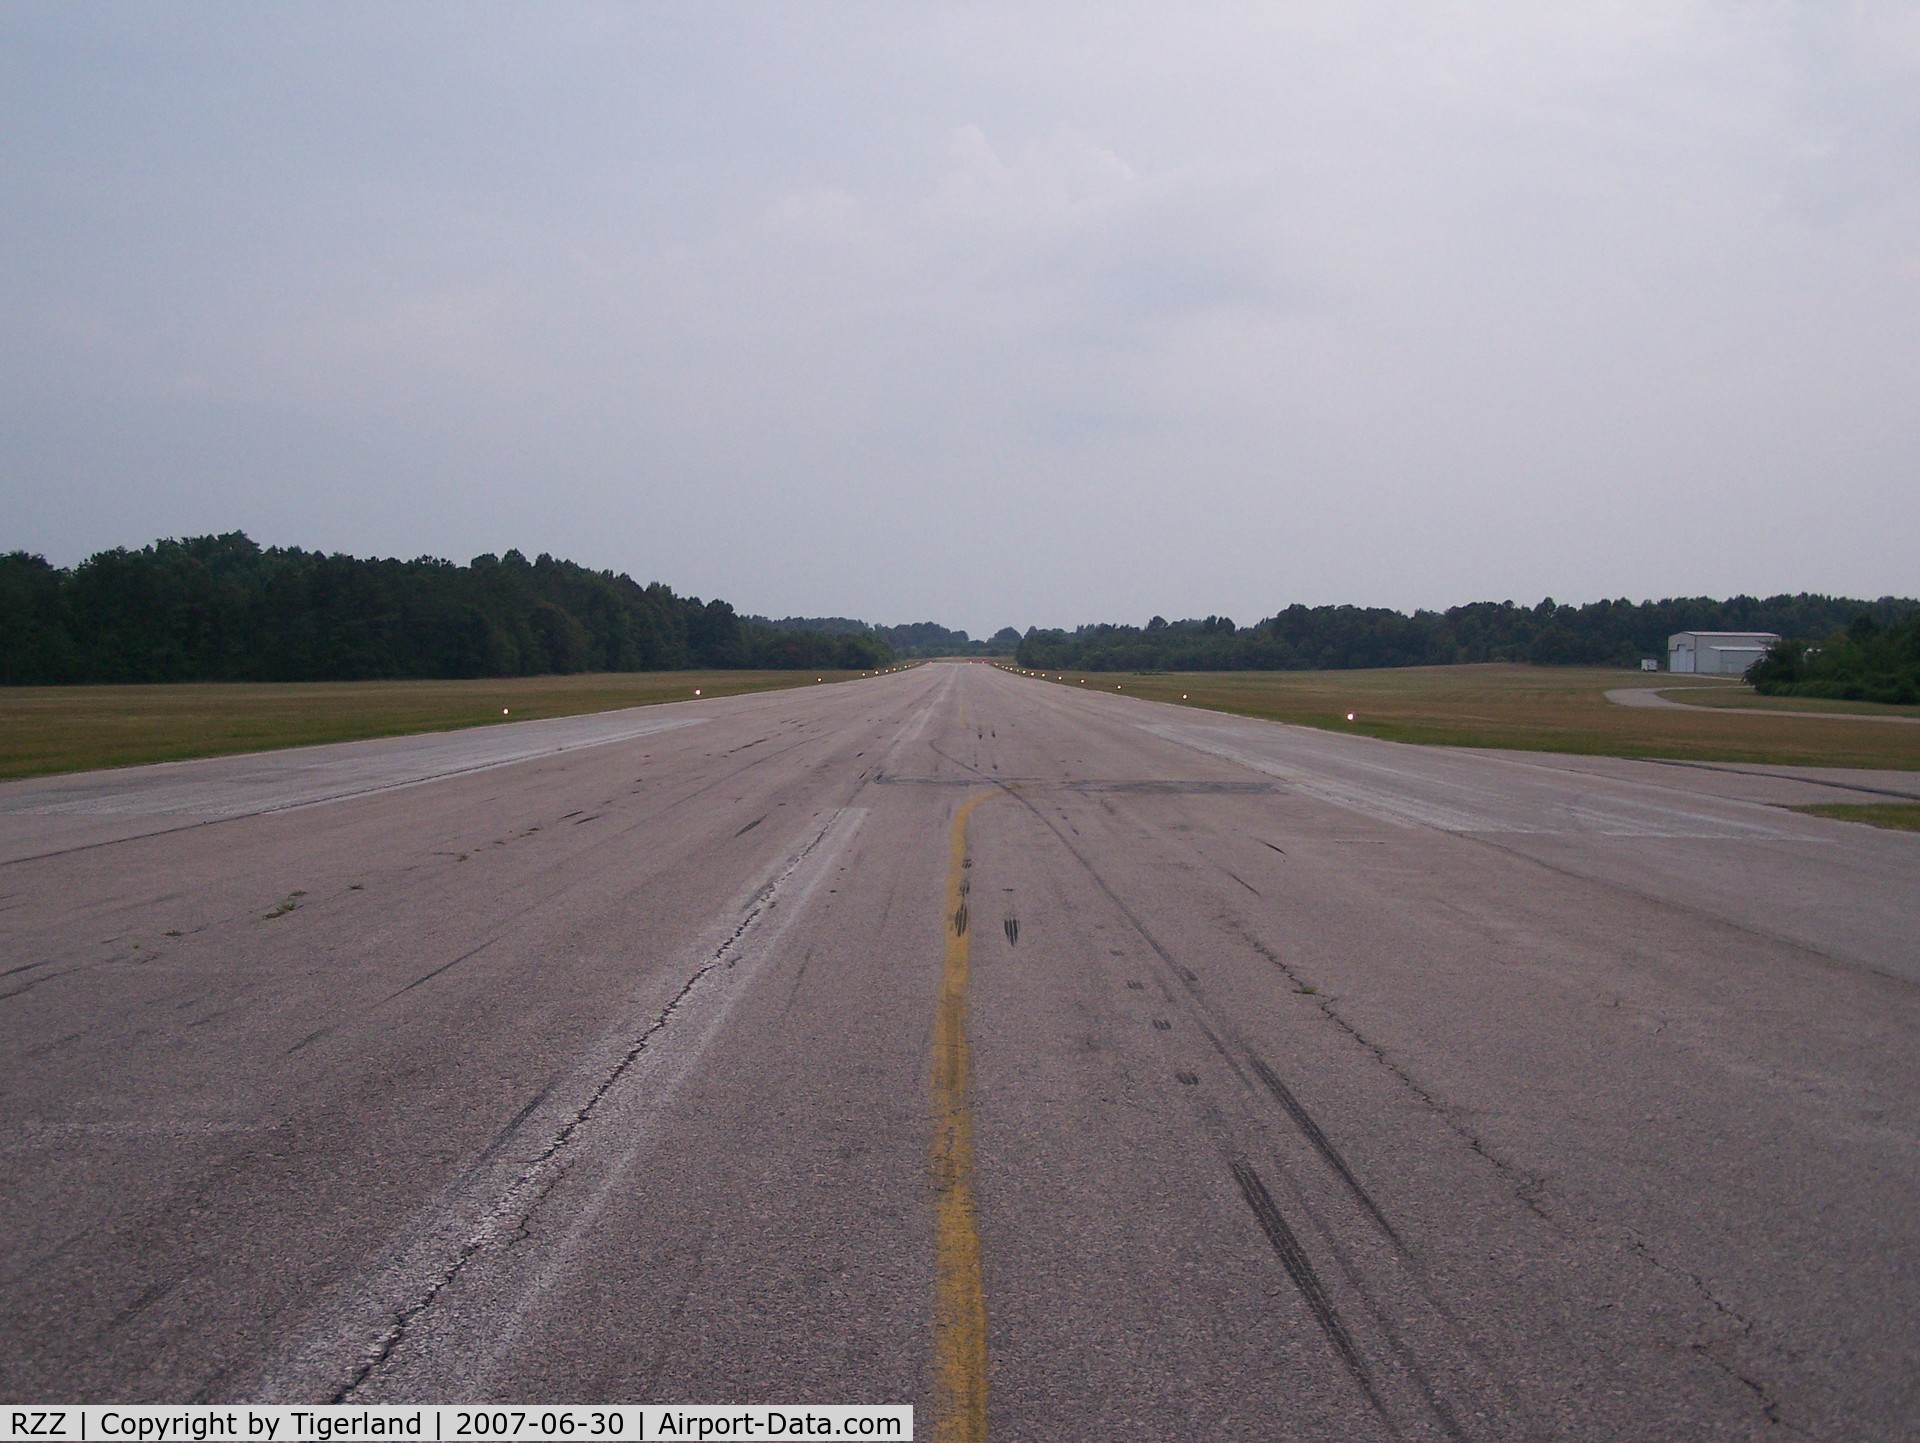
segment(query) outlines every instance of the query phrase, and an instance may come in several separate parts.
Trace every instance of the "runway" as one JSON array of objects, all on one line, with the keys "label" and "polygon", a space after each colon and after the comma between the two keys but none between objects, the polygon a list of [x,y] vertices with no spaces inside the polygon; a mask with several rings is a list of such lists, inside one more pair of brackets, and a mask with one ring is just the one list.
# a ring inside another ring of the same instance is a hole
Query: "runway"
[{"label": "runway", "polygon": [[1158,705],[971,664],[941,663],[856,682],[541,723],[0,785],[0,1388],[10,1400],[913,1402],[922,1439],[1904,1439],[1920,1431],[1920,837],[1799,815],[1785,805],[1915,794],[1914,774],[1694,765],[1416,748]]}]

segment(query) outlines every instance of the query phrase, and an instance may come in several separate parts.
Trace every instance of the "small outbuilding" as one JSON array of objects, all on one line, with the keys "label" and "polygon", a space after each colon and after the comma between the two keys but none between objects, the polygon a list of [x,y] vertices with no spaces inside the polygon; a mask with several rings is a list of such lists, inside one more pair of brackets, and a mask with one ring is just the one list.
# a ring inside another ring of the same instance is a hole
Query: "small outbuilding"
[{"label": "small outbuilding", "polygon": [[1781,639],[1777,634],[1760,632],[1720,632],[1686,631],[1670,635],[1668,668],[1671,672],[1740,676]]}]

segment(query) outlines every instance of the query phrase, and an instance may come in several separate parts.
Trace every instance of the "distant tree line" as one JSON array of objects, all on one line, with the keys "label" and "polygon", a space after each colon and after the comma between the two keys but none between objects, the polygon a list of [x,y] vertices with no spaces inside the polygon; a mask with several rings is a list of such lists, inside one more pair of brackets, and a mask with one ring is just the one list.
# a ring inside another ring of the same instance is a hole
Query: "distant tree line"
[{"label": "distant tree line", "polygon": [[931,621],[888,626],[840,617],[807,618],[791,617],[775,620],[755,617],[752,621],[776,628],[815,631],[831,635],[873,636],[888,645],[896,656],[907,659],[947,656],[983,655],[1013,655],[1022,640],[1019,630],[1007,626],[985,641],[971,639],[965,630],[952,630]]},{"label": "distant tree line", "polygon": [[1837,631],[1817,646],[1786,636],[1749,670],[1746,678],[1763,694],[1860,700],[1909,705],[1920,704],[1920,614],[1884,626],[1870,613],[1862,613],[1843,631]]},{"label": "distant tree line", "polygon": [[1802,594],[1767,598],[1688,598],[1636,603],[1624,599],[1573,606],[1547,599],[1530,608],[1492,601],[1408,615],[1391,609],[1294,605],[1252,626],[1241,627],[1223,615],[1171,623],[1157,616],[1144,627],[1096,623],[1073,631],[1029,629],[1016,652],[1018,664],[1039,669],[1095,671],[1340,669],[1496,662],[1632,666],[1648,656],[1665,660],[1668,635],[1683,630],[1766,631],[1808,639],[1826,636],[1864,616],[1877,627],[1902,622],[1920,612],[1920,601],[1887,597],[1873,602]]},{"label": "distant tree line", "polygon": [[236,531],[101,552],[69,570],[18,550],[0,557],[0,684],[238,680],[272,681],[475,677],[689,668],[876,668],[894,659],[884,639],[872,634],[832,634],[753,623],[724,602],[677,596],[670,588],[540,555],[531,563],[517,550],[477,557],[466,567],[432,557],[402,562],[261,546]]}]

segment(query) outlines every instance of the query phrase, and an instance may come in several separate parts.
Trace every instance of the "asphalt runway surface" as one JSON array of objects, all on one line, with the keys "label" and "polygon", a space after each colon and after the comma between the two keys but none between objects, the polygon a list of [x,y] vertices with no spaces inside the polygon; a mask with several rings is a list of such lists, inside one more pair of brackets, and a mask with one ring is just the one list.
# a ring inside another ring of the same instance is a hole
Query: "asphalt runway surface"
[{"label": "asphalt runway surface", "polygon": [[0,1393],[13,1400],[913,1402],[922,1439],[1912,1439],[1920,1427],[1920,837],[1799,815],[1782,804],[1920,795],[1916,774],[1649,763],[1410,747],[1163,706],[956,663],[850,683],[463,732],[0,786]]}]

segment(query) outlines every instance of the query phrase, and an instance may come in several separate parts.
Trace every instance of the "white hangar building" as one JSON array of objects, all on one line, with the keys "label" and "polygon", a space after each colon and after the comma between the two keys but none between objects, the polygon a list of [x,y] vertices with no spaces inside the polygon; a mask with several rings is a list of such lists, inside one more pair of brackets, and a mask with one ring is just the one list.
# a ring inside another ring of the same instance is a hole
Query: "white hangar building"
[{"label": "white hangar building", "polygon": [[1781,639],[1777,634],[1757,632],[1725,632],[1685,631],[1669,636],[1669,671],[1676,673],[1693,673],[1739,676]]}]

